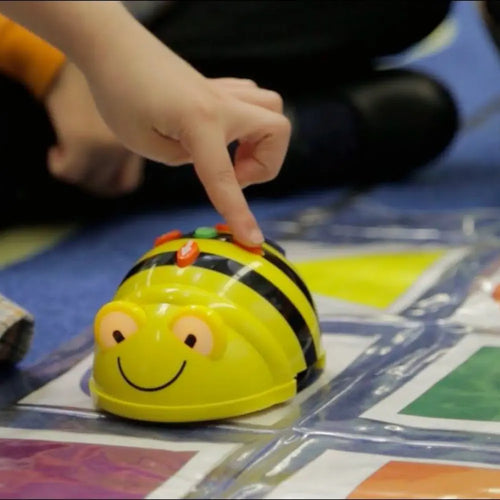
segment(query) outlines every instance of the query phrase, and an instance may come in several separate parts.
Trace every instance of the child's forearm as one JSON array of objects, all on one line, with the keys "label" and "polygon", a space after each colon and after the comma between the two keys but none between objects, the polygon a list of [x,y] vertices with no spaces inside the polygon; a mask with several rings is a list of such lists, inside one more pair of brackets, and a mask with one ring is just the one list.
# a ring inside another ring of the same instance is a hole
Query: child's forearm
[{"label": "child's forearm", "polygon": [[103,48],[109,46],[110,41],[125,36],[127,31],[135,29],[138,23],[120,2],[112,1],[89,2],[83,1],[0,1],[0,11],[15,21],[26,27],[52,44],[63,52],[78,65],[82,67],[91,66]]}]

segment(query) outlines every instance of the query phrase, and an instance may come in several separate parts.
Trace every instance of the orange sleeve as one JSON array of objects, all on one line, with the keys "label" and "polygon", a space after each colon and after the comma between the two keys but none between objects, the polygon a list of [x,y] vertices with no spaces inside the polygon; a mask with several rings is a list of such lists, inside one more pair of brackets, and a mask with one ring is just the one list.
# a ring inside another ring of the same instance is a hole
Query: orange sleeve
[{"label": "orange sleeve", "polygon": [[45,41],[26,29],[0,14],[0,71],[22,83],[38,98],[43,97],[65,60],[65,55]]}]

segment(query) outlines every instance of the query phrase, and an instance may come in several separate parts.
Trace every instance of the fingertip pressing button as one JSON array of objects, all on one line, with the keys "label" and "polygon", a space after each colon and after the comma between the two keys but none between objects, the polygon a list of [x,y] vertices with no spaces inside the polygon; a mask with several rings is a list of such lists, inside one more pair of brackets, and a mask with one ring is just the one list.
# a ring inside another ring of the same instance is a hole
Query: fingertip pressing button
[{"label": "fingertip pressing button", "polygon": [[172,230],[157,237],[154,242],[154,247],[156,247],[166,242],[181,238],[182,236],[182,231],[178,230]]},{"label": "fingertip pressing button", "polygon": [[263,246],[248,246],[234,240],[234,244],[245,250],[255,254],[258,255],[264,255],[264,251],[262,247]]}]

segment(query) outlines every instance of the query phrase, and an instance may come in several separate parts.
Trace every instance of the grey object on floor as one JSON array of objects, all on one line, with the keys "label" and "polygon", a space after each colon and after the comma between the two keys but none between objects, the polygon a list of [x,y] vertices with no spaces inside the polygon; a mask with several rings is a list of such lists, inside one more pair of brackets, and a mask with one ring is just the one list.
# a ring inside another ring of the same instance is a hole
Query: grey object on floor
[{"label": "grey object on floor", "polygon": [[14,364],[21,360],[27,352],[30,346],[34,331],[34,318],[30,313],[4,296],[0,295],[0,364],[9,363]]}]

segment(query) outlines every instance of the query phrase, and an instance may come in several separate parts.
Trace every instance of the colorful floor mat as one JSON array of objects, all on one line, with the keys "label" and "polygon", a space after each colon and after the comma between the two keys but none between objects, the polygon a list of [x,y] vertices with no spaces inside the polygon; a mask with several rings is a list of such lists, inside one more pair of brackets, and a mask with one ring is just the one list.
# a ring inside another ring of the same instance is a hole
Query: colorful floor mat
[{"label": "colorful floor mat", "polygon": [[500,498],[500,391],[496,363],[500,350],[500,150],[500,59],[481,23],[474,3],[458,2],[447,20],[430,38],[396,60],[386,60],[384,64],[405,64],[438,76],[451,88],[462,113],[462,130],[447,154],[403,183],[380,186],[355,196],[340,190],[299,196],[277,202],[259,201],[253,207],[267,234],[279,242],[307,281],[319,310],[327,360],[324,372],[312,385],[285,404],[251,415],[203,425],[172,425],[146,424],[107,415],[95,409],[87,389],[92,362],[93,335],[89,327],[98,308],[110,298],[124,274],[160,233],[175,228],[187,230],[220,222],[209,206],[174,212],[145,213],[84,227],[24,228],[0,235],[0,292],[25,308],[35,317],[35,333],[31,349],[17,368],[0,372],[0,498],[493,498]]}]

